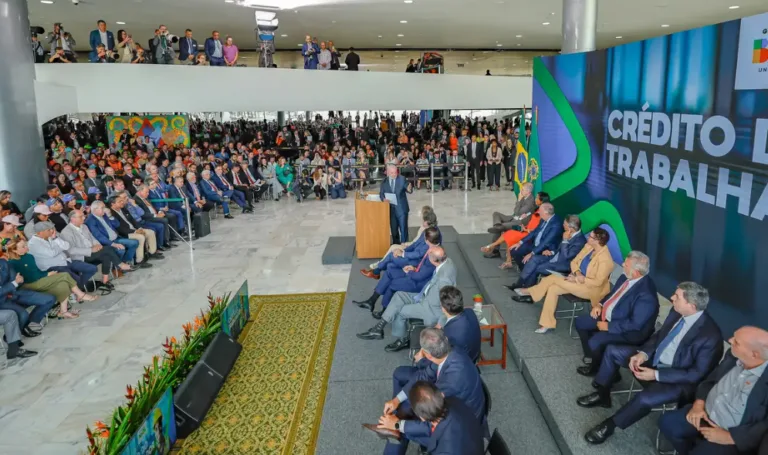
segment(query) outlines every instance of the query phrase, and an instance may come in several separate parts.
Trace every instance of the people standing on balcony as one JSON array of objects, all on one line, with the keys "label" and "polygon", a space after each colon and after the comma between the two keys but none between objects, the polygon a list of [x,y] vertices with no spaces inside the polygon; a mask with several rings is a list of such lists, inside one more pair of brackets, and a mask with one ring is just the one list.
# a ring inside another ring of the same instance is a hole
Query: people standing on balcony
[{"label": "people standing on balcony", "polygon": [[331,70],[339,70],[340,66],[340,58],[342,53],[337,50],[334,45],[333,41],[328,41],[327,45],[331,53],[332,58],[331,63]]},{"label": "people standing on balcony", "polygon": [[226,66],[232,67],[236,66],[239,56],[239,50],[236,45],[234,45],[232,36],[228,36],[222,50]]},{"label": "people standing on balcony", "polygon": [[358,71],[359,66],[360,62],[360,56],[354,52],[354,48],[350,46],[349,52],[345,60],[345,64],[347,65],[347,71]]},{"label": "people standing on balcony", "polygon": [[198,54],[198,43],[192,36],[192,29],[186,29],[184,38],[180,39],[179,44],[179,59],[180,63],[190,65],[195,64]]},{"label": "people standing on balcony", "polygon": [[133,41],[132,36],[122,29],[117,32],[117,42],[116,46],[118,55],[117,63],[126,63],[128,64],[132,62],[134,58],[135,47]]},{"label": "people standing on balcony", "polygon": [[76,55],[74,52],[74,48],[76,42],[69,32],[64,31],[61,23],[54,23],[53,31],[46,36],[46,39],[50,46],[50,53],[54,54],[57,48],[61,47],[67,60],[76,63],[77,61]]},{"label": "people standing on balcony", "polygon": [[113,51],[115,48],[115,42],[113,33],[107,30],[106,22],[103,20],[98,20],[96,30],[91,31],[89,38],[90,48],[91,46],[90,58],[92,62],[99,62],[100,58],[98,58],[98,46],[102,45],[105,51]]},{"label": "people standing on balcony", "polygon": [[330,50],[328,50],[325,42],[320,42],[320,51],[318,54],[318,68],[316,69],[323,70],[330,70],[331,65],[332,57]]},{"label": "people standing on balcony", "polygon": [[304,58],[304,69],[314,70],[317,69],[318,63],[318,54],[320,50],[312,40],[311,35],[306,35],[304,44],[302,45],[302,49],[301,53]]},{"label": "people standing on balcony", "polygon": [[211,66],[225,66],[225,62],[223,57],[223,47],[221,42],[219,39],[219,31],[214,30],[211,37],[207,38],[204,45],[205,54]]},{"label": "people standing on balcony", "polygon": [[155,62],[158,64],[173,64],[175,60],[175,52],[173,48],[173,40],[177,38],[169,34],[166,25],[160,25],[158,29],[159,33],[155,35],[152,42],[154,49]]}]

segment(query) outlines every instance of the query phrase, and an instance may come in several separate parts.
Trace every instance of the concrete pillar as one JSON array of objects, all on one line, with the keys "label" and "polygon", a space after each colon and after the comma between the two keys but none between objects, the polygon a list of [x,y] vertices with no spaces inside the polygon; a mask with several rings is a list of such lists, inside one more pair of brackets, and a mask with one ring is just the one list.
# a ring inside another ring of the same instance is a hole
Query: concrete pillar
[{"label": "concrete pillar", "polygon": [[286,119],[285,112],[283,111],[278,111],[277,114],[277,122],[279,127],[281,127],[285,125],[286,123]]},{"label": "concrete pillar", "polygon": [[592,51],[596,49],[597,6],[598,0],[563,0],[562,23],[562,54],[566,54]]},{"label": "concrete pillar", "polygon": [[40,129],[38,125],[34,87],[35,71],[31,43],[27,4],[27,0],[3,0],[0,4],[0,189],[6,189],[12,192],[12,198],[23,211],[27,208],[29,201],[44,193],[47,180],[46,162]]}]

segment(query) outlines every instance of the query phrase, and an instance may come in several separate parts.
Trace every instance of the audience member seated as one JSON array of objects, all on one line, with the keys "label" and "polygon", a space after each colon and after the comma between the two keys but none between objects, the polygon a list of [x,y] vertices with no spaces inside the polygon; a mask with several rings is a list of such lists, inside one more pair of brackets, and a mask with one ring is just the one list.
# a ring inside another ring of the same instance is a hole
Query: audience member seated
[{"label": "audience member seated", "polygon": [[637,393],[615,414],[588,431],[585,436],[586,441],[592,444],[600,444],[613,434],[615,428],[625,429],[649,414],[654,407],[670,403],[688,403],[694,398],[696,387],[715,367],[722,355],[723,340],[719,328],[712,318],[705,312],[709,299],[709,292],[698,283],[684,282],[679,284],[672,298],[673,308],[661,328],[638,350],[635,344],[615,343],[607,347],[604,358],[594,383],[598,391],[578,398],[577,403],[583,407],[611,407],[611,385],[620,379],[619,368],[627,366],[644,389]]},{"label": "audience member seated", "polygon": [[178,210],[171,207],[169,203],[164,200],[168,198],[165,187],[159,180],[153,180],[149,182],[149,194],[148,199],[144,199],[142,191],[138,191],[134,199],[139,198],[150,203],[158,213],[158,217],[161,212],[169,221],[169,226],[174,229],[179,236],[183,237],[187,235],[186,226],[186,213],[182,210]]},{"label": "audience member seated", "polygon": [[[22,289],[39,293],[51,294],[60,305],[58,319],[74,319],[78,317],[79,311],[71,308],[70,301],[89,301],[97,298],[80,290],[72,277],[67,273],[60,273],[55,271],[43,272],[37,266],[33,257],[29,254],[26,240],[19,240],[9,243],[7,252],[9,263],[23,278]],[[43,230],[52,229],[52,224],[48,222],[41,222],[37,228]],[[45,304],[49,310],[54,306],[46,299]],[[24,301],[28,304],[33,304],[28,300]]]},{"label": "audience member seated", "polygon": [[[414,436],[414,441],[419,443],[426,447],[427,453],[445,455],[481,455],[485,454],[484,447],[483,429],[472,410],[460,398],[448,396],[435,385],[427,381],[416,381],[408,394],[408,401],[411,405],[414,416],[424,423],[428,424],[430,430],[426,435]],[[400,431],[407,422],[401,421],[395,414],[387,414],[380,418],[378,428],[396,431]],[[385,454],[404,454],[405,450],[400,449],[397,445],[388,444]]]},{"label": "audience member seated", "polygon": [[[22,358],[27,358],[37,355],[36,351],[22,349],[21,337],[22,333],[19,327],[19,321],[15,311],[4,309],[0,309],[0,325],[2,325],[4,333],[3,338],[7,345],[6,355],[7,359]],[[34,336],[38,336],[39,332],[35,332]]]},{"label": "audience member seated", "polygon": [[603,299],[598,306],[592,308],[590,314],[577,317],[574,323],[582,344],[585,365],[578,368],[578,373],[587,376],[593,376],[599,370],[605,348],[613,344],[624,344],[637,346],[645,342],[653,333],[659,310],[659,302],[655,284],[649,275],[650,261],[647,255],[638,251],[631,251],[623,263],[623,274],[614,284],[612,292]]},{"label": "audience member seated", "polygon": [[[37,337],[43,329],[42,322],[48,313],[56,304],[56,300],[52,295],[18,288],[25,282],[23,276],[15,270],[11,264],[3,257],[0,261],[0,310],[10,310],[16,314],[16,321],[21,332],[26,337]],[[34,307],[32,312],[27,311],[26,307]],[[15,246],[16,240],[10,242]],[[4,256],[8,256],[6,252]]]},{"label": "audience member seated", "polygon": [[138,241],[126,238],[120,238],[116,231],[118,224],[116,220],[110,220],[106,215],[106,207],[102,201],[96,201],[90,206],[91,212],[85,222],[94,238],[103,246],[111,246],[123,262],[131,265],[130,271],[136,270],[132,265],[139,245]]},{"label": "audience member seated", "polygon": [[122,262],[113,247],[101,245],[91,233],[85,222],[85,216],[82,210],[73,210],[70,214],[70,223],[61,233],[61,238],[67,242],[69,246],[67,253],[71,259],[101,266],[102,277],[101,282],[96,284],[104,290],[109,291],[114,290],[114,285],[110,282],[109,275],[110,271],[118,268],[124,272],[132,270],[130,265]]},{"label": "audience member seated", "polygon": [[259,201],[268,188],[262,177],[257,170],[251,171],[247,161],[244,160],[239,163],[238,167],[232,170],[232,177],[235,184],[236,188],[246,192],[246,195],[250,194],[250,201],[255,202]]},{"label": "audience member seated", "polygon": [[12,215],[7,215],[2,218],[2,230],[0,230],[0,245],[5,246],[10,241],[20,237],[24,237],[23,231],[18,230],[22,225],[18,216],[11,214]]},{"label": "audience member seated", "polygon": [[127,211],[131,216],[133,225],[143,229],[147,229],[154,232],[157,251],[162,252],[167,250],[175,246],[169,238],[167,234],[168,229],[167,225],[153,219],[153,217],[136,204],[135,198],[129,197],[130,193],[122,192],[120,194],[125,202],[124,207],[124,212]]},{"label": "audience member seated", "polygon": [[330,165],[329,170],[328,181],[330,189],[330,199],[346,199],[346,191],[344,185],[344,180],[343,175],[340,170]]},{"label": "audience member seated", "polygon": [[184,188],[186,191],[187,195],[192,202],[191,209],[192,207],[193,212],[198,213],[202,211],[208,212],[216,207],[212,202],[208,201],[204,198],[200,189],[197,183],[197,175],[189,171],[187,174],[187,181]]},{"label": "audience member seated", "polygon": [[[401,257],[402,253],[397,253],[397,256],[394,256],[396,251],[398,250],[402,252],[418,240],[423,237],[423,233],[428,227],[432,226],[437,227],[437,218],[432,207],[428,206],[423,206],[421,210],[422,223],[416,235],[416,240],[399,244],[395,244],[391,245],[388,251],[381,260],[375,262],[370,265],[370,270],[364,269],[360,270],[362,274],[369,277],[378,279],[379,277],[374,275],[379,275],[381,270],[382,269],[386,270],[386,264],[384,267],[380,267],[381,263],[386,260],[391,260],[395,257]],[[376,269],[380,269],[377,273]]]},{"label": "audience member seated", "polygon": [[243,213],[253,213],[253,206],[246,201],[245,194],[241,191],[235,189],[233,184],[228,179],[221,166],[216,166],[214,170],[215,172],[211,179],[215,183],[216,187],[220,190],[223,196],[228,198],[236,203],[242,209]]},{"label": "audience member seated", "polygon": [[49,221],[53,223],[55,228],[57,232],[61,232],[66,226],[68,222],[68,218],[63,212],[64,208],[63,201],[58,198],[50,198],[46,203],[46,204],[51,212],[49,216]]},{"label": "audience member seated", "polygon": [[[401,267],[393,263],[387,266],[386,272],[375,286],[373,294],[366,300],[353,302],[361,308],[367,309],[372,312],[374,318],[379,319],[388,306],[394,293],[398,291],[420,292],[433,275],[435,265],[429,260],[429,252],[436,247],[440,235],[438,229],[430,226],[423,234],[424,240],[427,247],[418,263],[414,266],[409,264]],[[379,296],[383,296],[382,303],[382,311],[378,313],[374,311]]]},{"label": "audience member seated", "polygon": [[511,245],[508,254],[520,269],[536,254],[540,254],[546,250],[554,250],[559,244],[561,240],[563,231],[562,221],[560,217],[555,214],[554,207],[551,203],[545,202],[539,206],[538,211],[540,218],[538,226],[515,244]]},{"label": "audience member seated", "polygon": [[32,217],[29,220],[29,221],[24,227],[23,233],[26,238],[30,238],[34,236],[34,225],[38,222],[49,221],[49,217],[52,213],[49,208],[44,201],[43,203],[39,203],[33,207]]},{"label": "audience member seated", "polygon": [[218,187],[215,182],[211,180],[211,172],[207,169],[201,172],[202,180],[199,185],[199,187],[205,199],[214,203],[217,203],[221,205],[223,209],[225,219],[231,219],[235,218],[231,215],[228,201],[224,193]]},{"label": "audience member seated", "polygon": [[440,302],[443,315],[437,327],[442,329],[450,342],[452,349],[466,354],[476,363],[480,359],[481,347],[481,331],[478,319],[472,308],[465,308],[461,291],[456,286],[443,286],[440,291]]},{"label": "audience member seated", "polygon": [[[462,401],[471,411],[481,428],[480,437],[487,433],[487,408],[480,374],[472,360],[464,353],[452,350],[448,339],[441,329],[425,328],[420,335],[421,349],[418,356],[428,360],[433,364],[426,368],[403,366],[396,368],[393,374],[393,399],[385,403],[381,423],[385,422],[389,425],[393,419],[389,416],[394,415],[397,420],[396,430],[403,434],[400,444],[387,443],[384,455],[406,454],[409,440],[426,447],[433,432],[430,423],[416,418],[409,400],[409,393],[417,382],[424,381],[434,385],[446,397],[452,397]],[[470,433],[472,437],[478,436]]]},{"label": "audience member seated", "polygon": [[481,251],[486,253],[498,248],[501,243],[505,244],[506,258],[505,262],[500,265],[500,269],[509,269],[514,266],[513,257],[511,253],[513,247],[526,238],[526,236],[535,230],[542,222],[540,208],[541,204],[549,202],[549,198],[548,193],[540,192],[535,199],[537,209],[523,228],[519,226],[515,229],[510,229],[506,231],[492,244],[481,247]]},{"label": "audience member seated", "polygon": [[670,441],[678,454],[736,455],[756,452],[768,428],[768,374],[766,370],[768,355],[768,332],[760,328],[746,326],[736,331],[730,340],[731,348],[717,367],[697,388],[694,402],[674,411],[665,413],[659,420],[659,427],[664,436]]},{"label": "audience member seated", "polygon": [[559,275],[551,275],[542,279],[536,286],[514,290],[519,295],[511,297],[514,301],[531,304],[545,298],[539,322],[540,327],[535,333],[544,334],[556,327],[555,313],[559,297],[566,294],[571,294],[577,297],[590,300],[592,308],[599,307],[601,299],[610,291],[610,275],[614,268],[614,263],[607,245],[609,238],[608,232],[598,227],[588,236],[586,245],[571,263],[571,274],[567,276]]},{"label": "audience member seated", "polygon": [[[435,214],[429,206],[425,206],[422,210],[422,215],[423,221],[416,240],[405,245],[393,245],[388,253],[370,269],[362,269],[360,273],[369,278],[380,279],[380,274],[391,267],[395,269],[402,269],[407,266],[416,266],[424,257],[431,244],[438,245],[442,243],[441,234],[437,225],[437,218]],[[432,236],[427,240],[425,234],[426,230],[432,226],[436,232],[436,237]]]},{"label": "audience member seated", "polygon": [[[148,268],[153,266],[147,262],[150,258],[155,259],[162,259],[164,256],[157,251],[157,246],[155,233],[150,229],[144,229],[134,225],[131,220],[132,218],[125,208],[128,197],[127,193],[121,193],[110,198],[108,201],[110,208],[110,213],[106,214],[110,221],[117,221],[114,228],[120,237],[131,239],[138,242],[138,246],[136,252],[136,263],[139,268]],[[145,258],[145,249],[148,254]]]},{"label": "audience member seated", "polygon": [[[507,288],[513,291],[518,288],[527,288],[535,285],[538,277],[544,277],[550,275],[552,271],[563,274],[570,273],[570,263],[586,244],[586,238],[581,232],[581,219],[576,215],[568,215],[563,223],[564,232],[562,241],[556,250],[545,250],[538,254],[533,255],[524,265],[517,282]],[[515,231],[509,230],[505,234]],[[532,220],[539,215],[535,214]]]},{"label": "audience member seated", "polygon": [[392,323],[392,336],[397,339],[385,347],[386,352],[395,352],[410,347],[410,339],[406,330],[407,319],[422,319],[425,326],[430,327],[438,323],[443,315],[441,303],[441,291],[444,286],[456,286],[456,270],[455,266],[442,247],[436,246],[428,250],[429,261],[433,266],[430,278],[420,290],[402,290],[395,292],[391,302],[386,308],[381,316],[381,320],[367,331],[356,335],[362,339],[384,339],[383,330],[387,323]]},{"label": "audience member seated", "polygon": [[17,205],[11,200],[12,196],[11,192],[3,189],[0,193],[0,214],[3,218],[8,215],[15,215],[22,219],[23,214]]},{"label": "audience member seated", "polygon": [[512,215],[505,215],[498,212],[493,212],[493,226],[487,230],[494,236],[491,245],[496,245],[494,249],[486,253],[485,257],[489,258],[500,257],[500,254],[497,242],[503,233],[511,229],[525,225],[536,210],[536,203],[533,194],[533,186],[530,182],[526,182],[521,187],[515,207]]},{"label": "audience member seated", "polygon": [[149,195],[149,186],[145,184],[139,186],[133,200],[138,207],[144,212],[142,218],[145,222],[157,225],[162,225],[163,239],[168,239],[169,243],[173,239],[179,238],[176,232],[172,233],[172,228],[178,225],[177,218],[175,214],[157,210],[153,206],[148,199]]},{"label": "audience member seated", "polygon": [[[67,242],[59,237],[55,229],[43,229],[45,222],[35,226],[35,235],[28,240],[29,253],[33,258],[38,268],[45,272],[55,271],[69,274],[75,281],[80,289],[84,291],[88,289],[90,280],[97,271],[97,267],[91,264],[70,259],[66,253],[70,246]],[[86,298],[85,302],[95,300],[95,298]]]}]

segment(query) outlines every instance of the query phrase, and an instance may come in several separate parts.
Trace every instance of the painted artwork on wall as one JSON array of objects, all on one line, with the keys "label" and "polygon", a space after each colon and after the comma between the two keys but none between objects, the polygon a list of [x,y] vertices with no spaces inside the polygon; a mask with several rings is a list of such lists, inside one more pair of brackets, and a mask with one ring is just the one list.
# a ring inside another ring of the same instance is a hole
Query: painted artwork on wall
[{"label": "painted artwork on wall", "polygon": [[152,141],[156,148],[166,144],[170,146],[177,144],[186,146],[190,145],[189,119],[184,115],[157,115],[143,116],[135,115],[133,116],[112,116],[107,118],[107,131],[110,144],[119,141],[124,131],[128,130],[137,140],[141,136],[143,142]]}]

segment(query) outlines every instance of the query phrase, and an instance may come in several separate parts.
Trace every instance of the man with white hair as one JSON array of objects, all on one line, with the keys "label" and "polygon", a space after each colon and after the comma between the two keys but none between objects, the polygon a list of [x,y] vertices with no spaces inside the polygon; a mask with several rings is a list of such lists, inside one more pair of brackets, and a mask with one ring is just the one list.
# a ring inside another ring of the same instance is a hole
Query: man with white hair
[{"label": "man with white hair", "polygon": [[211,202],[206,200],[202,194],[197,181],[197,175],[193,172],[188,172],[186,176],[188,178],[184,189],[192,202],[191,207],[196,214],[202,210],[208,212],[214,208],[214,204]]},{"label": "man with white hair", "polygon": [[198,185],[206,200],[216,203],[221,204],[224,212],[224,219],[231,219],[235,218],[231,215],[228,200],[226,200],[222,192],[211,179],[211,173],[208,169],[201,172],[202,181]]},{"label": "man with white hair", "polygon": [[382,183],[380,189],[380,200],[389,202],[390,212],[390,225],[393,244],[403,243],[408,241],[408,228],[407,224],[409,212],[409,208],[406,193],[413,193],[412,184],[407,182],[403,176],[398,174],[397,166],[389,163],[386,167],[386,178]]}]

